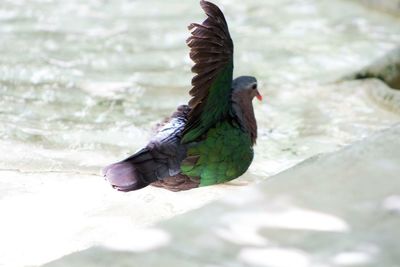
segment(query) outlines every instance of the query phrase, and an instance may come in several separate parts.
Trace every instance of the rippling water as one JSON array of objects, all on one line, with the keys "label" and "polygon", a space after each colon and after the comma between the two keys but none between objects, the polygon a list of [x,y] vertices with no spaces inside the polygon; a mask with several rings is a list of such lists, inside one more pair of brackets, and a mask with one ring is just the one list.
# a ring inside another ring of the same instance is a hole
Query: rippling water
[{"label": "rippling water", "polygon": [[[174,194],[147,187],[142,193],[122,195],[112,191],[97,175],[102,166],[122,158],[144,145],[154,125],[173,111],[176,106],[188,100],[192,65],[184,42],[188,35],[186,25],[204,18],[197,1],[159,0],[145,1],[123,0],[109,1],[1,0],[0,6],[0,147],[2,152],[0,156],[0,206],[6,219],[5,225],[12,227],[17,220],[22,224],[5,233],[0,249],[11,249],[3,264],[35,264],[96,243],[104,243],[113,232],[108,228],[120,221],[123,229],[150,223],[196,207],[235,188],[231,186],[218,186]],[[394,47],[400,42],[400,19],[359,7],[355,2],[306,0],[284,1],[261,0],[233,1],[216,1],[224,9],[235,44],[235,75],[249,74],[258,77],[265,102],[255,104],[260,136],[256,149],[256,158],[250,170],[235,185],[261,180],[317,153],[332,151],[399,121],[400,115],[375,104],[368,95],[363,82],[331,83],[340,76],[364,66]],[[75,198],[72,202],[76,212],[68,215],[79,222],[71,228],[65,221],[65,209],[71,208],[71,195]],[[13,232],[21,232],[32,241],[21,247]],[[52,250],[45,245],[34,248],[37,237],[56,243]],[[36,215],[42,216],[29,228],[21,222]],[[48,229],[54,216],[60,216],[59,227]],[[69,229],[65,235],[57,238],[60,229]],[[21,251],[27,256],[23,259],[18,256]],[[104,228],[111,232],[102,235]],[[54,200],[54,206],[47,206]]]}]

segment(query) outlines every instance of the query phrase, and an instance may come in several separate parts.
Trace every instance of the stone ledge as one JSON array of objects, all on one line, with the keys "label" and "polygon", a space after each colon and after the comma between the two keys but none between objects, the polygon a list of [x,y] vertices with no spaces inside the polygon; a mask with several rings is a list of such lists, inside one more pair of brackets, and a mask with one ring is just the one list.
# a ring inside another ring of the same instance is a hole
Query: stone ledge
[{"label": "stone ledge", "polygon": [[[132,244],[121,251],[97,247],[71,254],[53,262],[43,265],[44,267],[85,266],[176,266],[298,266],[347,266],[351,265],[374,266],[396,266],[400,260],[397,249],[400,236],[398,229],[400,222],[400,176],[400,123],[390,129],[377,133],[338,152],[316,156],[259,184],[245,189],[239,193],[196,210],[162,223],[153,229],[159,235],[140,235],[131,240]],[[153,238],[154,246],[148,246],[145,250],[137,249],[138,244],[149,242]],[[161,243],[159,236],[163,236]]]}]

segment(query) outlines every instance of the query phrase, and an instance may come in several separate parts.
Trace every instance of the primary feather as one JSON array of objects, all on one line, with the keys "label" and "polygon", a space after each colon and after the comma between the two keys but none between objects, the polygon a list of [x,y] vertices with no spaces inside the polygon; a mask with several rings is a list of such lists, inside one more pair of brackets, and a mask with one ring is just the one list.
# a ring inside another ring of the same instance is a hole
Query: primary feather
[{"label": "primary feather", "polygon": [[202,24],[191,23],[189,27],[192,35],[186,40],[187,44],[190,48],[190,57],[195,63],[191,70],[196,74],[192,80],[192,88],[189,93],[193,98],[188,102],[191,110],[184,132],[183,142],[187,143],[194,140],[200,136],[218,121],[226,117],[229,111],[229,97],[231,93],[231,89],[233,69],[233,43],[231,39],[226,21],[223,14],[217,6],[207,1],[201,1],[200,4],[208,17]]}]

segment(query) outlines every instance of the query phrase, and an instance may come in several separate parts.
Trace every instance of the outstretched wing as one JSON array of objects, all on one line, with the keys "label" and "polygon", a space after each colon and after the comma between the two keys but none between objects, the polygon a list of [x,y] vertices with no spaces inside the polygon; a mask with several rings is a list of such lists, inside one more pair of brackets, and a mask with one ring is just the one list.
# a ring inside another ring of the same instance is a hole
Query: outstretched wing
[{"label": "outstretched wing", "polygon": [[189,25],[189,29],[192,35],[186,40],[187,44],[190,48],[190,57],[195,63],[191,70],[196,74],[192,80],[192,88],[189,93],[192,97],[189,103],[191,110],[183,134],[182,142],[187,143],[195,140],[199,137],[219,121],[223,120],[229,114],[229,102],[231,90],[233,67],[233,43],[230,36],[227,23],[221,10],[215,5],[207,1],[201,0],[200,5],[207,15],[207,19],[201,24],[193,23]]}]

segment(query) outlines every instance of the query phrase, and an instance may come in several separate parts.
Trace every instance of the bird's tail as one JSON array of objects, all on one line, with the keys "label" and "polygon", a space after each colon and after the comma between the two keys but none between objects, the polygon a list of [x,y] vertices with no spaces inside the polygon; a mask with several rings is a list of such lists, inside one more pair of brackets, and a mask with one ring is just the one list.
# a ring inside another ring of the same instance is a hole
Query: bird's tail
[{"label": "bird's tail", "polygon": [[103,175],[111,184],[115,188],[121,191],[130,191],[140,189],[155,181],[163,176],[168,176],[168,168],[165,161],[156,158],[154,154],[147,146],[125,160],[109,165],[102,170]]},{"label": "bird's tail", "polygon": [[147,146],[126,159],[122,161],[112,164],[103,169],[103,174],[113,187],[121,191],[128,191],[140,189],[156,181],[179,174],[181,161],[186,157],[186,146],[181,144],[181,135],[186,122],[187,115],[191,109],[187,106],[183,105],[178,107],[177,111],[165,122],[160,127],[157,134],[152,138]]}]

